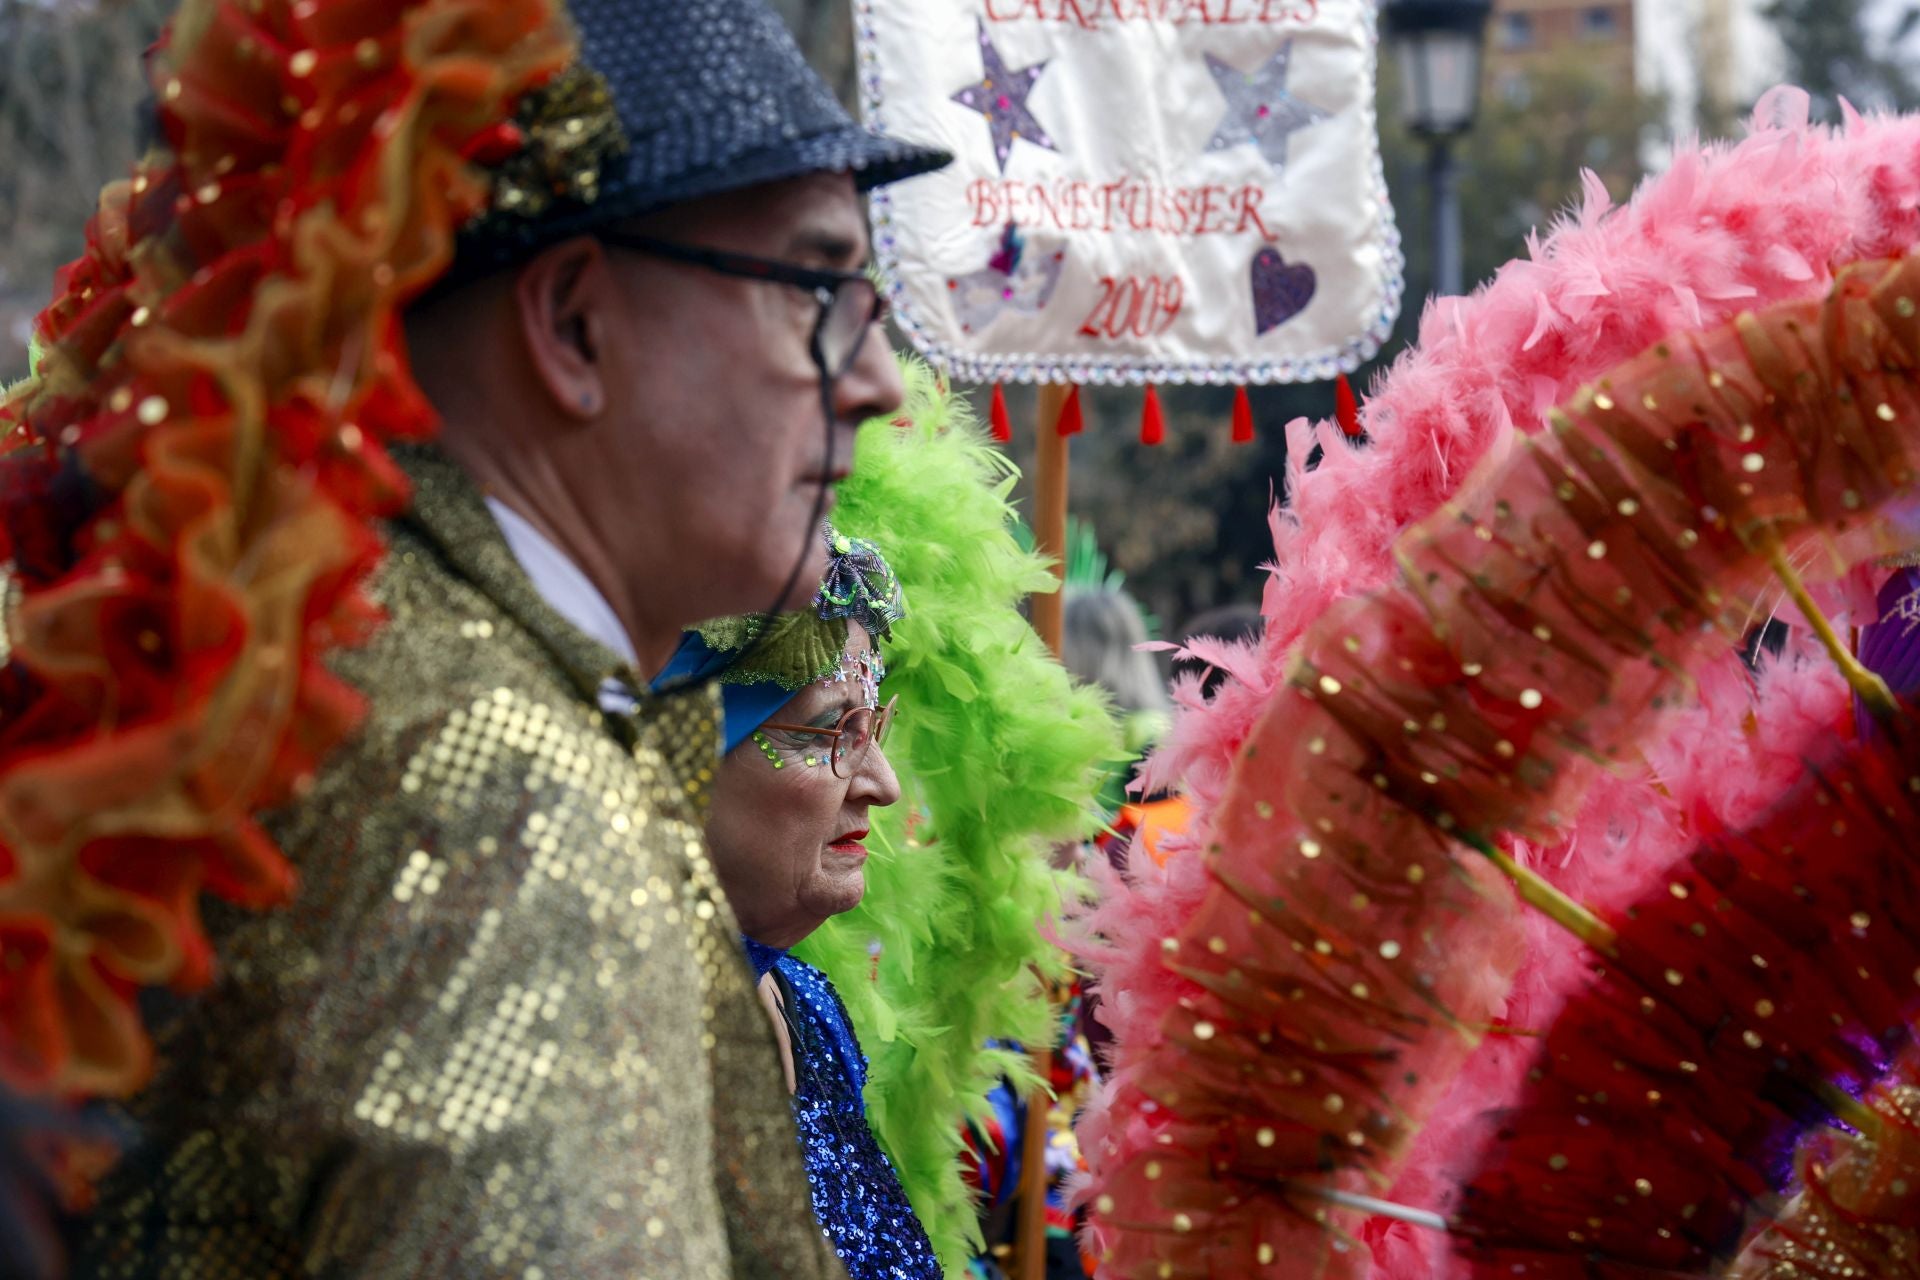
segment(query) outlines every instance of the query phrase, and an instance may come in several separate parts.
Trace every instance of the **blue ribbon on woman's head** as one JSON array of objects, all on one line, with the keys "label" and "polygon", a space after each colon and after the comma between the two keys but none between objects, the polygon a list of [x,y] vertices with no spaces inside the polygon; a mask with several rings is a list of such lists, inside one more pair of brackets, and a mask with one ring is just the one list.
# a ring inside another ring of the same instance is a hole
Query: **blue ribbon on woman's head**
[{"label": "blue ribbon on woman's head", "polygon": [[[723,710],[723,751],[729,752],[747,740],[792,697],[793,693],[775,681],[768,680],[749,684],[723,683],[721,687]],[[716,651],[697,631],[684,633],[682,643],[655,681],[656,687],[692,680],[716,679],[739,657],[738,653]]]}]

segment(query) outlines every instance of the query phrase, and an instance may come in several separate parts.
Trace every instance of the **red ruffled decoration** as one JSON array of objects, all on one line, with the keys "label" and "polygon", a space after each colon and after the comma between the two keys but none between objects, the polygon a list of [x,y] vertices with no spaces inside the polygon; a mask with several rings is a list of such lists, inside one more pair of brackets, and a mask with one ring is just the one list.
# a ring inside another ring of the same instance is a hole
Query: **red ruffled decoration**
[{"label": "red ruffled decoration", "polygon": [[196,909],[201,891],[252,907],[285,900],[294,874],[250,816],[291,798],[361,713],[358,698],[323,669],[326,650],[364,638],[376,617],[360,588],[382,553],[370,521],[401,506],[406,488],[382,445],[429,433],[433,417],[408,374],[398,309],[445,267],[455,231],[484,202],[485,184],[462,157],[496,139],[520,94],[554,72],[568,54],[551,0],[186,0],[151,65],[166,147],[104,193],[83,257],[64,269],[37,331],[46,353],[36,373],[0,409],[13,449],[0,463],[5,532],[22,592],[12,629],[13,660],[0,689],[0,1076],[15,1089],[121,1094],[142,1083],[151,1053],[134,1005],[139,987],[204,983],[212,962]]}]

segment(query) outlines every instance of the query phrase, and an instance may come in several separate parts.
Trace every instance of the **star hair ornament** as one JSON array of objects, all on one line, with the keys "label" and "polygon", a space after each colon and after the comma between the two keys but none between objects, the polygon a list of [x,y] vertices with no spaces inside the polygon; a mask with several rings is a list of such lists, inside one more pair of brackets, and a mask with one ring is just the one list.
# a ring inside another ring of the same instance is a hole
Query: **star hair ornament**
[{"label": "star hair ornament", "polygon": [[858,622],[876,641],[885,639],[906,613],[906,598],[892,569],[874,542],[840,534],[829,524],[821,527],[828,551],[828,567],[810,608],[776,615],[756,614],[735,616],[707,622],[694,629],[711,650],[732,659],[717,676],[722,684],[750,685],[769,682],[793,693],[817,681],[847,679],[851,668],[872,684],[875,703],[881,668],[848,659],[849,622]]}]

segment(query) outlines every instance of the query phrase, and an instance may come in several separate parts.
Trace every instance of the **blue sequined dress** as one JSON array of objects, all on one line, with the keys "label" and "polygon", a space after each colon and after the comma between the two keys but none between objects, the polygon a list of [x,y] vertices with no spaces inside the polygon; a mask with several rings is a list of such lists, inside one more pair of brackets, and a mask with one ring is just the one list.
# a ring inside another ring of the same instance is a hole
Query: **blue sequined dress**
[{"label": "blue sequined dress", "polygon": [[867,1119],[862,1094],[868,1067],[839,996],[824,974],[786,953],[746,939],[745,947],[758,977],[772,972],[780,986],[794,1059],[796,1087],[792,1100],[814,1211],[852,1280],[941,1280],[942,1268],[888,1158],[880,1148]]}]

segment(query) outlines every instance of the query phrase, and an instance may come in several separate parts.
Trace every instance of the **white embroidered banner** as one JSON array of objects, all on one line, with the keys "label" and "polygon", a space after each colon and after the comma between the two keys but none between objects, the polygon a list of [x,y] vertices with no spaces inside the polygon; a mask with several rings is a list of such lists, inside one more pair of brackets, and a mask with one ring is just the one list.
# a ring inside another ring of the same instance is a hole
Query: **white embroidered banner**
[{"label": "white embroidered banner", "polygon": [[854,0],[863,103],[869,123],[900,136],[949,148],[958,158],[948,169],[875,192],[875,247],[899,319],[917,347],[954,376],[970,380],[1255,383],[1326,380],[1374,355],[1399,313],[1403,259],[1380,164],[1374,108],[1376,40],[1372,0]]}]

